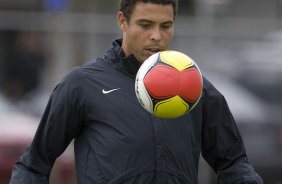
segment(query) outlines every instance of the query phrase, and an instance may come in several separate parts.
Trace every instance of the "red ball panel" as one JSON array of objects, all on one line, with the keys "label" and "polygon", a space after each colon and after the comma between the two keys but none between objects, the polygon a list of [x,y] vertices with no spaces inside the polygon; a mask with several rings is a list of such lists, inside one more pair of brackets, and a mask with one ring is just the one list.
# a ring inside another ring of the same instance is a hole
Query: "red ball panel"
[{"label": "red ball panel", "polygon": [[153,96],[153,98],[160,99],[168,98],[177,95],[178,87],[177,81],[179,80],[179,71],[167,65],[158,64],[149,71],[143,80],[145,86],[149,94]]},{"label": "red ball panel", "polygon": [[158,99],[163,99],[173,97],[178,95],[187,101],[192,103],[196,102],[198,98],[201,94],[202,86],[202,80],[201,75],[198,70],[194,67],[189,68],[182,71],[179,71],[168,65],[158,64],[149,71],[145,77],[143,81],[146,88],[148,92],[153,98]]},{"label": "red ball panel", "polygon": [[193,103],[197,101],[201,94],[203,85],[202,80],[201,74],[199,72],[196,67],[192,67],[185,70],[181,71],[179,83],[179,95],[187,101]]}]

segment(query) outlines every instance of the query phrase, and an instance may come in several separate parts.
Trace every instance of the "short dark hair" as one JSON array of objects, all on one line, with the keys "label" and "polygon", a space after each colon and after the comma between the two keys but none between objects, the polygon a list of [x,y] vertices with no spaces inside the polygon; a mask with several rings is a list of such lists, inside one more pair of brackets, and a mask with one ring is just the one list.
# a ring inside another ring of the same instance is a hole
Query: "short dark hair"
[{"label": "short dark hair", "polygon": [[138,2],[145,3],[149,3],[165,5],[172,5],[174,14],[174,18],[176,17],[178,9],[178,0],[121,0],[120,5],[120,9],[119,9],[124,15],[127,21],[129,21],[131,17],[133,11],[135,7]]}]

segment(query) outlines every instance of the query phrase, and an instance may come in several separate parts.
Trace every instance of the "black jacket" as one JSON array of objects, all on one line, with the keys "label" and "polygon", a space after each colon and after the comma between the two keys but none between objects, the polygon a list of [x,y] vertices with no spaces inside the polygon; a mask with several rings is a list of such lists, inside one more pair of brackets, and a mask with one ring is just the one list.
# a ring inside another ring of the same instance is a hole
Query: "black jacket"
[{"label": "black jacket", "polygon": [[14,167],[10,184],[47,184],[52,166],[57,157],[62,154],[71,141],[75,138],[75,159],[78,184],[197,184],[199,156],[201,152],[203,156],[212,168],[218,173],[219,183],[228,184],[237,184],[246,183],[261,184],[262,181],[248,162],[243,143],[231,113],[224,98],[212,85],[209,81],[204,78],[204,88],[202,98],[196,107],[188,115],[175,119],[162,119],[154,117],[140,106],[134,92],[135,78],[139,65],[132,55],[124,58],[120,45],[122,41],[116,40],[109,51],[94,61],[73,69],[56,87],[51,96],[33,141]]}]

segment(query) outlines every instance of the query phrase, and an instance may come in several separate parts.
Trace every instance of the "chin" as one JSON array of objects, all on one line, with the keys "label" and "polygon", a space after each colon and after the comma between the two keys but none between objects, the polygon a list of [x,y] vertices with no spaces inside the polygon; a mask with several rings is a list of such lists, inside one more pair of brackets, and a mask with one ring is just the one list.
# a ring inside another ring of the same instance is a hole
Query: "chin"
[{"label": "chin", "polygon": [[154,54],[148,53],[150,54],[147,54],[143,57],[144,61],[148,58]]}]

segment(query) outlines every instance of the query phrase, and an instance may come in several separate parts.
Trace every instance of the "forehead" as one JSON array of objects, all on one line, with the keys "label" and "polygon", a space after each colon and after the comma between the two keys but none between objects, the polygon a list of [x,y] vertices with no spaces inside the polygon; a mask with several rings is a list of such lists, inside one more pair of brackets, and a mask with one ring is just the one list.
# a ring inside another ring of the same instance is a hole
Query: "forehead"
[{"label": "forehead", "polygon": [[144,3],[141,2],[137,3],[132,13],[131,18],[132,21],[141,20],[141,19],[153,21],[173,21],[173,6],[171,5],[165,5],[149,3]]}]

